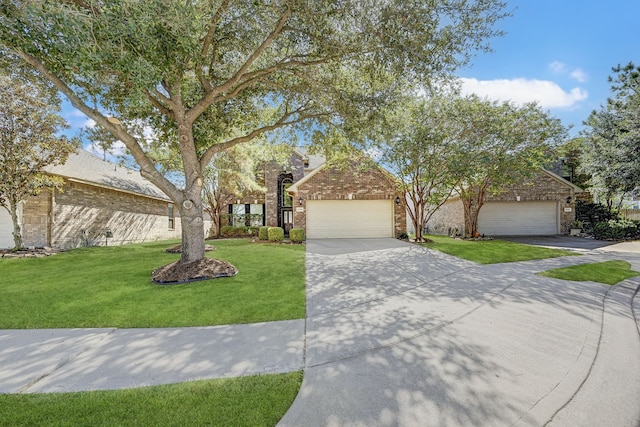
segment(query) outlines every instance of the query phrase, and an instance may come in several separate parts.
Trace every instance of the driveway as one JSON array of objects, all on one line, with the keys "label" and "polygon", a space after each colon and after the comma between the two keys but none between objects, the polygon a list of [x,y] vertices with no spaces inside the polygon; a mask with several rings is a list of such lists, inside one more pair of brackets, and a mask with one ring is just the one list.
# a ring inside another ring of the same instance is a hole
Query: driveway
[{"label": "driveway", "polygon": [[[307,321],[305,377],[299,394],[280,426],[348,426],[589,425],[637,426],[640,421],[640,334],[631,307],[640,312],[639,298],[632,299],[640,281],[632,279],[613,287],[590,282],[576,283],[541,277],[536,272],[560,266],[611,259],[608,253],[592,253],[577,257],[483,266],[392,239],[368,239],[360,240],[314,240],[307,242]],[[628,254],[623,257],[638,263],[637,254]]]}]

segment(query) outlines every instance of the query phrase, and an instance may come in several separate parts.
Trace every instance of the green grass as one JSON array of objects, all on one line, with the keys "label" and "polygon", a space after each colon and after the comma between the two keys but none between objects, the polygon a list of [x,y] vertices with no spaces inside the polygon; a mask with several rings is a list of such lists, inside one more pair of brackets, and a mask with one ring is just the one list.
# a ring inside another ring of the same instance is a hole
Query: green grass
[{"label": "green grass", "polygon": [[7,426],[134,426],[274,426],[284,415],[294,400],[302,381],[302,372],[286,374],[255,376],[251,377],[197,381],[179,384],[123,390],[68,393],[0,395],[0,425]]},{"label": "green grass", "polygon": [[640,275],[640,272],[632,271],[629,262],[618,260],[604,262],[587,264],[582,264],[574,266],[554,269],[538,273],[543,276],[572,281],[590,281],[613,285],[623,280]]},{"label": "green grass", "polygon": [[488,264],[514,262],[549,258],[574,255],[578,255],[577,253],[564,250],[547,248],[522,244],[500,240],[491,240],[479,241],[454,239],[447,236],[429,235],[428,238],[434,242],[422,244],[422,245],[457,257],[482,264]]},{"label": "green grass", "polygon": [[304,245],[280,245],[251,243],[246,240],[220,240],[212,243],[218,249],[206,255],[227,260],[237,267],[240,272],[234,277],[209,280],[180,285],[159,286],[150,282],[151,270],[178,259],[180,255],[164,253],[166,248],[177,243],[168,241],[113,247],[99,247],[78,249],[46,258],[30,259],[0,259],[0,329],[33,328],[119,327],[123,328],[200,326],[259,322],[303,318],[305,313],[305,286]]}]

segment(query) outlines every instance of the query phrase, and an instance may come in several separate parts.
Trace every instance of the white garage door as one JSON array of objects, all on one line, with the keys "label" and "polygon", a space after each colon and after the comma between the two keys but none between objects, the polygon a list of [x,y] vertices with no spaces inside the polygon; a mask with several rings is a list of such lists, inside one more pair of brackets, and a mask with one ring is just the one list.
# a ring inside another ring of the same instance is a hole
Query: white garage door
[{"label": "white garage door", "polygon": [[13,236],[13,225],[10,214],[8,212],[4,207],[0,206],[0,249],[6,249],[14,247]]},{"label": "white garage door", "polygon": [[548,202],[488,202],[484,204],[480,211],[478,222],[478,230],[481,234],[492,235],[553,235],[558,234],[557,205],[555,201]]},{"label": "white garage door", "polygon": [[394,232],[393,213],[393,202],[389,200],[308,200],[306,206],[307,210],[306,215],[307,227],[306,232],[307,238],[366,238],[393,237]]}]

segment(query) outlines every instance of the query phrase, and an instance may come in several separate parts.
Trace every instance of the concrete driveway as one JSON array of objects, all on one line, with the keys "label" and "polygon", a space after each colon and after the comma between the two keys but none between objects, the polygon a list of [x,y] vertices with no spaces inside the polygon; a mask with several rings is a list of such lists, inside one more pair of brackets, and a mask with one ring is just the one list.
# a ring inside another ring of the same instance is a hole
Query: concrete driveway
[{"label": "concrete driveway", "polygon": [[280,426],[465,426],[478,425],[637,426],[640,422],[640,337],[633,311],[640,312],[640,305],[634,293],[640,284],[635,278],[612,287],[590,282],[569,282],[537,276],[536,272],[560,266],[622,258],[640,267],[639,254],[597,253],[546,260],[482,266],[392,239],[368,239],[360,240],[314,240],[307,242],[307,308],[305,378],[299,394]]}]

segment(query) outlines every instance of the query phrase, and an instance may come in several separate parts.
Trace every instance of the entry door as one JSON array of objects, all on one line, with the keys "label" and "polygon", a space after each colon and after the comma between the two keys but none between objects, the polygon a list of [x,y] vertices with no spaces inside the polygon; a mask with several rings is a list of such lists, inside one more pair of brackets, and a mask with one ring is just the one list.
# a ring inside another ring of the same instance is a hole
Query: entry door
[{"label": "entry door", "polygon": [[283,208],[282,213],[282,227],[284,230],[285,234],[289,235],[289,232],[293,226],[293,213],[292,209]]}]

